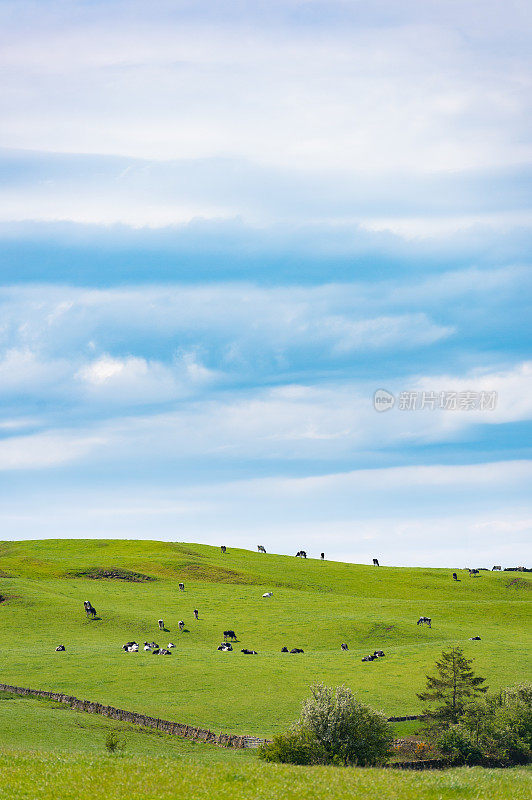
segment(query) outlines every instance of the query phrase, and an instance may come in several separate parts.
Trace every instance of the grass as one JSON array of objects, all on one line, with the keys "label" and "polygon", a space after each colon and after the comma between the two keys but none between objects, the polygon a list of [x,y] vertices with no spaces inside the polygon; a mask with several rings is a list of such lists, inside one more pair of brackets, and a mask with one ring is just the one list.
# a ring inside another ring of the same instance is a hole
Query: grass
[{"label": "grass", "polygon": [[[311,682],[346,683],[365,701],[391,715],[417,713],[420,707],[415,695],[444,646],[458,641],[475,660],[474,667],[494,689],[530,678],[530,579],[524,574],[483,572],[475,579],[461,569],[459,583],[451,580],[451,570],[375,567],[255,553],[230,549],[224,557],[217,548],[200,545],[138,541],[61,540],[0,543],[0,593],[7,599],[0,604],[0,681],[58,691],[141,712],[222,731],[267,736],[282,730],[295,719]],[[125,640],[154,640],[166,645],[169,639],[178,645],[171,657],[158,658],[143,652],[128,655],[120,649]],[[240,640],[233,653],[216,652],[224,628],[235,629]],[[91,600],[101,620],[87,620],[82,606],[85,599]],[[386,658],[362,664],[361,656],[382,647]],[[281,646],[302,647],[306,653],[296,656],[281,654]],[[433,617],[433,629],[415,625],[420,615]],[[161,635],[156,624],[162,617],[170,631]],[[258,650],[259,656],[242,656],[241,647]],[[127,580],[130,574],[154,578],[149,581]],[[183,618],[188,632],[180,633],[176,622]],[[54,653],[55,645],[65,643],[66,653]],[[350,644],[348,653],[340,652],[341,641]],[[268,601],[261,598],[268,589],[275,593]],[[192,609],[200,609],[200,620],[193,620]],[[185,592],[178,591],[178,581],[185,581]],[[482,637],[480,642],[468,641],[474,634]]]}]

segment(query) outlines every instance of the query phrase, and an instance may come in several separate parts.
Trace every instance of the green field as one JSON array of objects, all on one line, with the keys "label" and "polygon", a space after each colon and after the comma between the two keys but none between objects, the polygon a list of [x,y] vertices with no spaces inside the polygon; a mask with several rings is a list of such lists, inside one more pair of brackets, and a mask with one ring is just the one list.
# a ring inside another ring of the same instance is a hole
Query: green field
[{"label": "green field", "polygon": [[[234,550],[222,555],[219,549],[201,545],[142,541],[52,540],[0,544],[0,593],[6,598],[0,605],[0,678],[2,682],[58,691],[148,714],[228,732],[267,736],[283,729],[295,719],[311,682],[346,683],[363,699],[391,716],[419,712],[416,694],[445,644],[460,642],[475,661],[475,668],[494,688],[530,679],[530,580],[526,574],[482,572],[477,579],[460,570],[460,582],[453,582],[450,569],[371,567]],[[155,657],[148,653],[124,653],[120,648],[126,640],[154,640],[165,646],[170,639],[177,645],[171,657]],[[156,580],[136,582],[121,579],[80,577],[79,573],[121,570],[143,574]],[[232,654],[216,651],[225,628],[235,629],[240,640]],[[102,620],[87,621],[83,608],[84,598],[92,601]],[[361,663],[361,656],[379,647],[387,656],[375,662]],[[304,655],[282,655],[281,646],[304,648]],[[432,629],[415,624],[420,615],[432,616]],[[163,618],[170,632],[160,634],[157,619]],[[259,651],[257,656],[241,655],[243,646]],[[60,642],[67,646],[65,654],[53,651]],[[177,624],[183,618],[187,631],[180,634]],[[340,642],[348,642],[349,652],[340,651]],[[193,608],[200,610],[200,620],[193,620]],[[185,582],[185,592],[177,590],[180,579]],[[262,593],[271,590],[274,596],[263,600]],[[482,637],[480,642],[467,641],[476,634]]]}]

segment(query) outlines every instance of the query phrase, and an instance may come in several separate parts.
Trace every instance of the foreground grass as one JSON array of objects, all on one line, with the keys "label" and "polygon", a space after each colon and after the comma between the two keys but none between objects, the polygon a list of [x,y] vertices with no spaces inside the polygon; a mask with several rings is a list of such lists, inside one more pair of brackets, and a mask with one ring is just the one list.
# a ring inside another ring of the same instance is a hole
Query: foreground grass
[{"label": "foreground grass", "polygon": [[352,798],[378,797],[382,800],[466,800],[528,800],[532,792],[532,772],[523,768],[508,770],[456,769],[443,772],[408,773],[381,769],[349,769],[325,767],[297,767],[245,763],[208,766],[186,757],[177,762],[169,758],[121,757],[37,753],[33,752],[2,751],[0,755],[0,798],[7,800],[56,800],[83,800],[100,796],[110,800],[129,800],[134,796],[144,800],[189,797],[199,800],[210,800],[214,797],[231,800],[287,800],[291,798],[341,800]]},{"label": "foreground grass", "polygon": [[[269,736],[286,728],[297,717],[310,683],[321,680],[329,684],[345,683],[364,701],[392,716],[420,711],[416,695],[444,645],[462,643],[468,657],[475,657],[475,671],[486,676],[492,689],[530,678],[530,577],[511,573],[483,573],[475,580],[461,570],[461,582],[452,582],[450,570],[373,567],[232,550],[223,556],[217,548],[200,545],[137,541],[76,541],[0,542],[0,592],[6,599],[0,605],[0,681],[58,691],[139,712],[222,731]],[[122,653],[121,645],[130,639],[177,643],[172,657]],[[99,569],[131,570],[155,579],[140,583],[78,576]],[[225,628],[235,629],[241,639],[233,654],[215,651]],[[85,619],[82,600],[90,598],[102,618],[96,622]],[[376,662],[361,664],[360,657],[376,648],[386,651],[386,657]],[[282,645],[304,648],[304,655],[293,656],[280,653]],[[421,613],[433,618],[433,629],[415,625]],[[157,629],[157,620],[163,617],[170,631],[162,635]],[[256,649],[260,655],[249,657],[239,654],[242,647]],[[176,622],[183,618],[188,632],[180,634]],[[66,653],[54,653],[59,642],[67,645]],[[340,642],[349,642],[349,652],[340,652]],[[261,598],[267,589],[275,593],[268,601]],[[194,608],[201,610],[198,622],[191,616]],[[185,592],[178,591],[178,581],[185,581]],[[477,634],[482,641],[468,641]]]}]

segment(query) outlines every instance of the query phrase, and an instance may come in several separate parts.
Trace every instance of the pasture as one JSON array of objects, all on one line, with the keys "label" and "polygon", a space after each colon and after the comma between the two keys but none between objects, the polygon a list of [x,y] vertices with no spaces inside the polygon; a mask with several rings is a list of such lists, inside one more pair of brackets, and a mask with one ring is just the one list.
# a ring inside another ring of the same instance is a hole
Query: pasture
[{"label": "pasture", "polygon": [[[482,572],[473,578],[457,564],[451,569],[397,568],[384,566],[355,565],[229,549],[224,556],[219,549],[202,545],[143,541],[51,540],[0,544],[0,679],[7,683],[57,691],[156,716],[227,732],[265,736],[281,731],[295,719],[311,682],[346,683],[360,698],[391,716],[419,712],[416,694],[445,644],[460,643],[475,660],[474,667],[494,688],[530,679],[530,579],[527,574]],[[122,645],[129,640],[177,644],[170,656],[122,652]],[[225,629],[235,630],[239,640],[230,654],[216,651]],[[98,611],[96,620],[87,619],[82,605],[88,598]],[[381,648],[386,657],[362,664],[362,656]],[[304,654],[292,655],[279,652],[285,646],[303,648]],[[422,614],[432,618],[432,627],[415,625]],[[242,647],[259,651],[257,656],[240,654]],[[168,632],[159,631],[157,620],[164,619]],[[67,652],[55,653],[57,644],[65,644]],[[178,631],[178,620],[185,621],[185,631]],[[350,650],[341,652],[340,643],[347,642]],[[452,581],[452,570],[458,571],[459,581]],[[478,634],[482,641],[468,641]]]}]

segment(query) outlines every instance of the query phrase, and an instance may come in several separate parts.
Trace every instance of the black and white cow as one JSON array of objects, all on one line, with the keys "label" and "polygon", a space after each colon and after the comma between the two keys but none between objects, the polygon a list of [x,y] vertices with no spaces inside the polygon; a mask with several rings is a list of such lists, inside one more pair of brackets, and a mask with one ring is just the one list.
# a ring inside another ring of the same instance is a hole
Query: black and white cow
[{"label": "black and white cow", "polygon": [[64,645],[60,645],[55,648],[56,653],[57,652],[61,652],[66,650],[65,646]]},{"label": "black and white cow", "polygon": [[244,654],[257,654],[257,651],[247,649],[243,649],[240,651]]},{"label": "black and white cow", "polygon": [[347,643],[342,643],[341,646],[342,651],[346,651],[348,650],[348,646]]},{"label": "black and white cow", "polygon": [[425,617],[427,616],[421,616],[417,622],[417,625],[426,624],[431,628],[431,618]]},{"label": "black and white cow", "polygon": [[86,612],[87,617],[92,617],[93,619],[96,615],[96,610],[92,605],[90,601],[86,600],[85,602],[84,600],[84,608]]},{"label": "black and white cow", "polygon": [[232,630],[227,630],[223,632],[224,639],[226,642],[228,638],[234,641],[237,641],[237,637],[235,632]]},{"label": "black and white cow", "polygon": [[185,588],[184,583],[181,582],[177,585],[179,586],[179,590],[184,591]]},{"label": "black and white cow", "polygon": [[194,617],[197,621],[199,618],[199,610],[197,609],[194,609],[193,611]]},{"label": "black and white cow", "polygon": [[266,550],[264,546],[260,545],[257,546],[258,552],[266,553]]},{"label": "black and white cow", "polygon": [[185,624],[183,620],[180,620],[178,623],[178,627],[181,632],[184,631],[185,627]]},{"label": "black and white cow", "polygon": [[158,620],[158,625],[160,630],[165,630],[164,621],[161,619]]},{"label": "black and white cow", "polygon": [[492,571],[500,571],[502,570],[502,566],[500,565],[495,565],[492,567]]},{"label": "black and white cow", "polygon": [[453,580],[458,581],[457,573],[455,572],[453,572],[452,575]]},{"label": "black and white cow", "polygon": [[222,545],[220,549],[221,549],[221,553],[224,554],[226,553],[226,549],[227,549],[225,545]]}]

